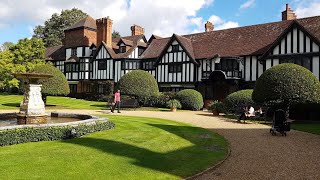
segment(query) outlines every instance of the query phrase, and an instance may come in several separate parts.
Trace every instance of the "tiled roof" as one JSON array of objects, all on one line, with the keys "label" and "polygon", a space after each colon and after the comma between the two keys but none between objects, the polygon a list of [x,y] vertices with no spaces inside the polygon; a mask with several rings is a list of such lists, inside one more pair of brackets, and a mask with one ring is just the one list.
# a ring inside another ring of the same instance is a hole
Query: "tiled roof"
[{"label": "tiled roof", "polygon": [[162,52],[166,46],[167,44],[170,40],[170,38],[163,38],[161,39],[156,39],[152,40],[151,44],[148,47],[144,52],[141,57],[144,59],[146,59],[157,58]]},{"label": "tiled roof", "polygon": [[[180,39],[182,39],[181,44],[191,53],[193,51],[195,59],[203,59],[210,58],[217,54],[218,54],[222,57],[252,55],[262,55],[279,37],[294,21],[283,21],[263,24],[220,30],[186,35],[180,36],[176,36]],[[169,41],[169,38],[164,38],[162,39],[154,39],[143,54],[143,58],[155,58],[161,55],[161,53]],[[315,17],[306,18],[295,20],[301,25],[318,40],[320,39],[320,15]]]},{"label": "tiled roof", "polygon": [[195,59],[193,47],[191,40],[185,37],[173,34],[177,37],[176,38],[184,49],[185,49],[186,52],[194,61]]},{"label": "tiled roof", "polygon": [[97,28],[96,24],[96,20],[91,17],[92,16],[87,16],[87,17],[81,20],[75,24],[70,27],[69,26],[66,30],[65,28],[65,31],[78,28],[83,27],[85,27],[96,30]]},{"label": "tiled roof", "polygon": [[59,60],[65,60],[66,56],[65,58],[65,53],[64,46],[60,45],[62,46],[55,46],[46,48],[45,52],[45,56],[46,60],[54,61]]}]

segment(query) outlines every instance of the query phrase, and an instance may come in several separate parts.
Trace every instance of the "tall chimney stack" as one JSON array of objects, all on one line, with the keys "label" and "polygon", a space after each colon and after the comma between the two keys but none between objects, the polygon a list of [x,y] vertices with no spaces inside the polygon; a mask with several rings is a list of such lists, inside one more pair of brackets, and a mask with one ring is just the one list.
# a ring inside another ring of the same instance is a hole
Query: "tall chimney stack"
[{"label": "tall chimney stack", "polygon": [[291,9],[287,3],[286,6],[286,10],[282,12],[282,21],[290,20],[294,20],[298,18],[297,17],[295,13]]},{"label": "tall chimney stack", "polygon": [[107,45],[108,47],[112,48],[112,26],[113,22],[109,17],[101,18],[96,20],[97,30],[97,46],[100,46],[103,40]]},{"label": "tall chimney stack", "polygon": [[144,35],[144,28],[141,28],[143,27],[136,25],[135,25],[131,26],[131,28],[132,36],[139,35]]},{"label": "tall chimney stack", "polygon": [[207,21],[205,25],[205,32],[209,32],[214,30],[214,25],[209,21]]}]

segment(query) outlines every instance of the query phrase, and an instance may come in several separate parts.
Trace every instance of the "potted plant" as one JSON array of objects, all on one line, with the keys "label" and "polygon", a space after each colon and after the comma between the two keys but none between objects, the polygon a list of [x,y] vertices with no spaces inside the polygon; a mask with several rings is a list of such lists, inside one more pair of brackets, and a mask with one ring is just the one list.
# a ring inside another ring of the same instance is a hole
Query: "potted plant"
[{"label": "potted plant", "polygon": [[174,99],[170,100],[167,102],[167,107],[171,109],[172,112],[176,112],[177,108],[181,108],[181,104],[178,100]]},{"label": "potted plant", "polygon": [[222,113],[223,109],[223,103],[217,100],[210,102],[208,106],[208,110],[211,110],[214,116],[218,116],[221,111]]}]

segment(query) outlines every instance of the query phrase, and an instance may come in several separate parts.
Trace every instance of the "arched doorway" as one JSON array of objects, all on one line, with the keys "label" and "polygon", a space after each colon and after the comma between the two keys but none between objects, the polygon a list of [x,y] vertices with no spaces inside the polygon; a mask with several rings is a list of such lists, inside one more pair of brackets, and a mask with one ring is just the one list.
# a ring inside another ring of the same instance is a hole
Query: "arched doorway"
[{"label": "arched doorway", "polygon": [[208,89],[212,95],[212,99],[222,101],[231,93],[238,90],[238,84],[237,80],[232,79],[228,79],[225,73],[225,72],[218,70],[216,71],[214,71],[210,74],[209,79],[210,89]]}]

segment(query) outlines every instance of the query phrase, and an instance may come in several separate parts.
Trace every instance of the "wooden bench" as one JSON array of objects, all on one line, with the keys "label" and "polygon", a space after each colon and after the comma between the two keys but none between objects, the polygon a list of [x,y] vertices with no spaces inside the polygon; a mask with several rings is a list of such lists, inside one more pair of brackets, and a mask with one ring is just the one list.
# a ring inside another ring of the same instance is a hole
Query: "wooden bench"
[{"label": "wooden bench", "polygon": [[122,100],[120,106],[122,108],[135,108],[139,107],[139,103],[137,99],[125,99],[127,100]]}]

